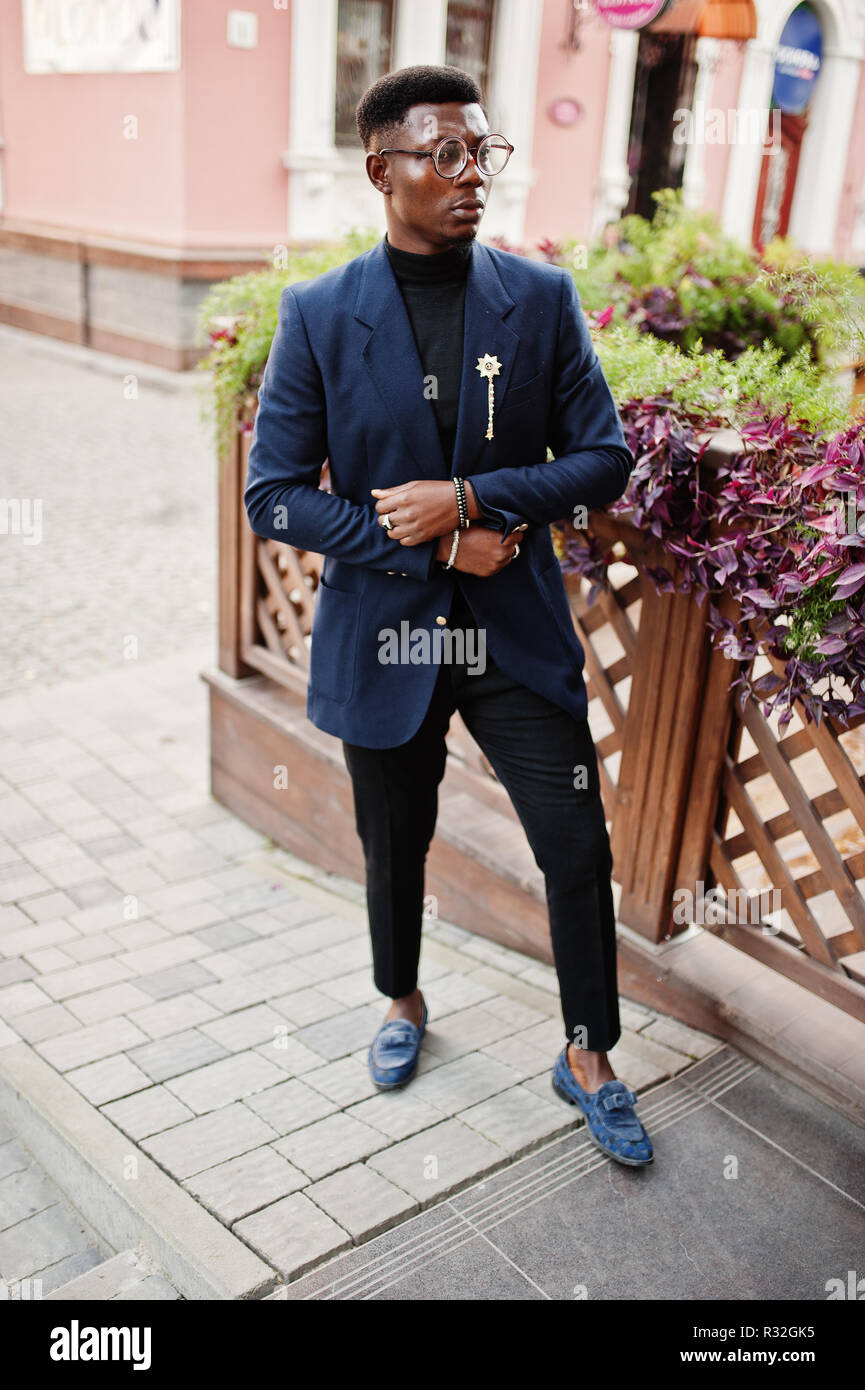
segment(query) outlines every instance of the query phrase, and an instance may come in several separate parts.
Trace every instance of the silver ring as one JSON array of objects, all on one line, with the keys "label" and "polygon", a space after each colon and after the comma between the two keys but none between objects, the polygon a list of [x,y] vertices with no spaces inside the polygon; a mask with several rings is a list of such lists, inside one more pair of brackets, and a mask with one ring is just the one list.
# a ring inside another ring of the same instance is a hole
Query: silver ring
[{"label": "silver ring", "polygon": [[386,513],[382,516],[381,524],[384,529],[391,530],[393,524],[390,519],[390,514]]},{"label": "silver ring", "polygon": [[514,554],[512,558],[516,558],[520,552],[520,546],[518,542],[515,546]]}]

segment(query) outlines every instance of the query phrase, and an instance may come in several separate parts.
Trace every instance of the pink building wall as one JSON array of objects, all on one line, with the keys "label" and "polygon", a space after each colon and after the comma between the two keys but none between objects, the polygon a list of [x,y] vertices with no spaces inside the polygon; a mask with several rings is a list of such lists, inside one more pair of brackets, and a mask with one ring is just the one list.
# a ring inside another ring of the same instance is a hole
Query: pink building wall
[{"label": "pink building wall", "polygon": [[[183,0],[180,71],[168,73],[26,74],[23,66],[21,0],[0,0],[0,128],[3,136],[4,218],[177,246],[261,246],[284,240],[286,219],[286,176],[280,161],[288,142],[290,13],[258,3],[259,43],[255,50],[229,48],[226,42],[226,16],[232,0]],[[123,138],[130,115],[137,120],[137,139]]]},{"label": "pink building wall", "polygon": [[[737,107],[746,45],[732,40],[721,40],[718,46],[718,64],[711,84],[707,106],[726,112]],[[728,143],[705,145],[705,189],[703,199],[703,206],[721,218],[731,147]]]},{"label": "pink building wall", "polygon": [[[195,61],[183,64],[185,115],[185,205],[183,211],[183,241],[201,245],[250,247],[284,242],[286,234],[288,177],[280,160],[289,143],[290,9],[276,9],[270,1],[238,5],[238,0],[184,0],[182,44]],[[258,17],[258,47],[252,50],[232,48],[225,43],[227,11],[240,7],[254,10]]]},{"label": "pink building wall", "polygon": [[[600,162],[609,67],[610,28],[589,8],[579,11],[581,48],[573,53],[560,47],[565,31],[565,5],[549,2],[544,5],[536,101],[536,117],[531,162],[538,175],[530,192],[524,242],[529,249],[540,237],[590,239],[594,186]],[[583,108],[583,114],[574,126],[557,126],[546,112],[551,101],[564,97],[576,99]]]}]

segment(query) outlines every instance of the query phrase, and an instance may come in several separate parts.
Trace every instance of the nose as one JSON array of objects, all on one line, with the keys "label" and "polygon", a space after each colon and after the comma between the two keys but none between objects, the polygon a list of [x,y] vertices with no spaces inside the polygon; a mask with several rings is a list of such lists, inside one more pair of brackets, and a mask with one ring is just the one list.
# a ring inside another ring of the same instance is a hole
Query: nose
[{"label": "nose", "polygon": [[465,166],[452,182],[456,185],[476,189],[486,181],[480,172],[475,161],[474,155],[470,152]]}]

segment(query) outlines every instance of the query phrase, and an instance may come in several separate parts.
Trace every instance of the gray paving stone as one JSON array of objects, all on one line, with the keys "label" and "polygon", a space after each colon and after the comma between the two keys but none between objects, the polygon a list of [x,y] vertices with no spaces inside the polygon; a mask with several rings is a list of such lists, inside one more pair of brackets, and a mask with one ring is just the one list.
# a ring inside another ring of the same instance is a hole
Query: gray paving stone
[{"label": "gray paving stone", "polygon": [[305,1194],[343,1227],[357,1241],[368,1238],[404,1219],[418,1210],[418,1201],[363,1164],[357,1163],[317,1182],[307,1188]]},{"label": "gray paving stone", "polygon": [[11,1172],[0,1181],[0,1232],[61,1201],[61,1195],[55,1186],[40,1169],[31,1163],[28,1167]]},{"label": "gray paving stone", "polygon": [[572,1107],[553,1103],[555,1094],[550,1087],[550,1100],[544,1099],[525,1087],[516,1086],[459,1113],[459,1119],[511,1154],[520,1153],[537,1143],[554,1137],[573,1129],[578,1116]]},{"label": "gray paving stone", "polygon": [[368,1157],[386,1146],[387,1141],[381,1132],[344,1113],[339,1112],[296,1131],[275,1143],[274,1147],[291,1162],[315,1180]]},{"label": "gray paving stone", "polygon": [[721,1040],[699,1031],[688,1027],[675,1020],[667,1018],[657,1018],[640,1029],[640,1035],[693,1059],[701,1059],[712,1054],[723,1045]]},{"label": "gray paving stone", "polygon": [[198,1068],[166,1082],[166,1088],[196,1113],[202,1114],[263,1091],[279,1083],[282,1075],[279,1069],[257,1053],[246,1051]]},{"label": "gray paving stone", "polygon": [[443,1114],[452,1115],[497,1093],[513,1087],[520,1079],[519,1073],[504,1063],[481,1053],[471,1053],[415,1078],[411,1084],[412,1093],[417,1100],[428,1103]]},{"label": "gray paving stone", "polygon": [[450,1119],[368,1158],[368,1165],[401,1189],[416,1197],[423,1206],[454,1191],[472,1179],[494,1171],[508,1160],[507,1152],[456,1119]]},{"label": "gray paving stone", "polygon": [[231,1051],[238,1051],[269,1042],[286,1031],[286,1020],[268,1005],[262,1004],[243,1009],[224,1018],[200,1024],[200,1031]]},{"label": "gray paving stone", "polygon": [[[269,1042],[256,1046],[255,1050],[279,1067],[287,1074],[293,1076],[302,1076],[312,1070],[321,1069],[323,1057],[298,1041],[293,1033],[286,1031]],[[292,1026],[286,1025],[287,1030]]]},{"label": "gray paving stone", "polygon": [[351,1246],[351,1236],[302,1193],[295,1193],[236,1223],[234,1231],[286,1278],[295,1278],[327,1255],[334,1255]]},{"label": "gray paving stone", "polygon": [[[0,1136],[0,1180],[12,1173],[17,1172],[28,1167],[32,1161],[31,1157],[14,1138],[4,1139]],[[3,1134],[9,1132],[4,1129]]]},{"label": "gray paving stone", "polygon": [[120,1051],[126,1050],[146,1041],[146,1037],[141,1030],[124,1018],[120,1017],[69,1032],[36,1044],[36,1051],[61,1072],[65,1072]]},{"label": "gray paving stone", "polygon": [[115,1295],[111,1301],[161,1301],[178,1300],[180,1296],[177,1291],[163,1276],[154,1274],[136,1284],[131,1288]]},{"label": "gray paving stone", "polygon": [[254,939],[254,933],[247,927],[238,922],[224,921],[211,926],[207,926],[195,932],[196,937],[209,951],[226,950]]},{"label": "gray paving stone", "polygon": [[220,1017],[215,1009],[193,993],[180,993],[156,1003],[148,1004],[129,1013],[130,1020],[151,1037],[156,1039],[194,1027]]},{"label": "gray paving stone", "polygon": [[0,1275],[4,1280],[19,1279],[34,1275],[73,1255],[85,1250],[92,1242],[76,1218],[62,1204],[54,1204],[0,1233]]},{"label": "gray paving stone", "polygon": [[184,1186],[226,1224],[230,1224],[308,1185],[308,1176],[292,1165],[268,1144],[196,1175],[185,1182]]},{"label": "gray paving stone", "polygon": [[311,979],[299,967],[290,962],[284,962],[264,970],[256,970],[216,984],[211,984],[197,989],[199,996],[221,1012],[228,1012],[266,1001],[284,993],[309,985]]},{"label": "gray paving stone", "polygon": [[464,1009],[494,997],[494,992],[474,978],[472,974],[462,974],[451,972],[431,981],[423,986],[423,992],[427,1002],[431,1018],[440,1018],[449,1013]]},{"label": "gray paving stone", "polygon": [[132,972],[128,965],[124,965],[120,959],[106,958],[83,964],[79,964],[67,970],[57,971],[43,978],[42,984],[47,993],[57,1002],[63,1002],[75,995],[90,993],[127,980]]},{"label": "gray paving stone", "polygon": [[139,1141],[140,1146],[178,1179],[188,1178],[277,1138],[276,1132],[241,1101]]},{"label": "gray paving stone", "polygon": [[205,956],[208,951],[192,933],[169,938],[135,950],[121,953],[117,958],[118,965],[144,975],[151,975],[156,972],[169,971]]},{"label": "gray paving stone", "polygon": [[70,1255],[39,1271],[34,1280],[38,1279],[43,1297],[61,1288],[67,1283],[103,1263],[105,1256],[99,1248],[91,1244],[77,1253]]},{"label": "gray paving stone", "polygon": [[284,1081],[257,1095],[250,1096],[244,1103],[280,1135],[286,1135],[291,1132],[333,1113],[338,1108],[335,1102],[296,1078]]},{"label": "gray paving stone", "polygon": [[447,1015],[440,1019],[429,1019],[423,1042],[424,1048],[446,1061],[450,1061],[496,1041],[509,1034],[508,1026],[481,1003]]},{"label": "gray paving stone", "polygon": [[343,1009],[339,1002],[315,987],[311,987],[276,997],[270,1001],[272,1007],[296,1027],[302,1027],[342,1013]]},{"label": "gray paving stone", "polygon": [[366,965],[363,969],[349,973],[333,979],[327,979],[319,981],[319,989],[336,1000],[345,1008],[354,1007],[368,1003],[381,1003],[382,997],[371,977],[370,968]]},{"label": "gray paving stone", "polygon": [[64,945],[78,938],[79,934],[73,926],[65,919],[58,920],[39,925],[34,924],[21,929],[15,929],[7,932],[0,936],[0,955],[10,957],[42,948],[60,944]]},{"label": "gray paving stone", "polygon": [[37,973],[37,968],[22,957],[14,957],[0,962],[0,988],[8,985],[33,978]]},{"label": "gray paving stone", "polygon": [[481,1049],[481,1053],[490,1057],[511,1067],[521,1080],[540,1075],[551,1074],[553,1063],[546,1052],[522,1040],[519,1036],[502,1039]]},{"label": "gray paving stone", "polygon": [[326,1066],[304,1073],[304,1081],[327,1096],[343,1109],[350,1105],[377,1094],[377,1089],[370,1076],[366,1058],[362,1061],[354,1056],[348,1056]]},{"label": "gray paving stone", "polygon": [[98,1022],[119,1014],[129,1015],[137,1009],[145,1007],[149,1004],[148,996],[136,988],[133,983],[124,982],[119,984],[69,998],[65,1002],[65,1007],[82,1023],[86,1025]]},{"label": "gray paving stone", "polygon": [[136,1141],[175,1126],[193,1117],[193,1112],[163,1086],[158,1085],[101,1106],[103,1113],[126,1134]]},{"label": "gray paving stone", "polygon": [[412,1086],[378,1094],[351,1107],[346,1113],[377,1129],[395,1141],[401,1140],[441,1122],[442,1112],[413,1095]]},{"label": "gray paving stone", "polygon": [[162,1082],[227,1057],[229,1051],[195,1029],[188,1029],[181,1032],[169,1035],[130,1050],[128,1058],[155,1082]]},{"label": "gray paving stone", "polygon": [[151,1086],[150,1079],[123,1054],[118,1054],[67,1072],[66,1078],[91,1103],[98,1106]]},{"label": "gray paving stone", "polygon": [[163,999],[186,992],[199,991],[209,986],[214,987],[213,975],[197,962],[190,962],[170,969],[156,972],[152,974],[138,976],[135,981],[137,987],[143,990],[155,999]]},{"label": "gray paving stone", "polygon": [[16,1029],[27,1042],[33,1044],[80,1028],[80,1021],[62,1005],[51,1005],[16,1018]]},{"label": "gray paving stone", "polygon": [[8,985],[0,990],[0,1017],[9,1020],[42,1007],[50,1005],[52,999],[33,981],[23,981]]},{"label": "gray paving stone", "polygon": [[368,1047],[383,1021],[382,1009],[367,1005],[335,1015],[319,1022],[297,1030],[293,1036],[295,1041],[300,1042],[328,1060],[336,1060],[364,1046]]}]

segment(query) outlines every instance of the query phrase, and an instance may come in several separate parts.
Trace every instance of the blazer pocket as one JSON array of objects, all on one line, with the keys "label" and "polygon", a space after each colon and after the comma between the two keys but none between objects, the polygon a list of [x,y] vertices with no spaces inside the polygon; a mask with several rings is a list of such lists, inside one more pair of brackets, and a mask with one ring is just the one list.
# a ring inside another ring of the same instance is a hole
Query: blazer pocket
[{"label": "blazer pocket", "polygon": [[320,693],[336,703],[344,704],[351,698],[355,685],[360,611],[362,595],[334,588],[321,577],[317,594],[311,641],[309,680],[314,693]]},{"label": "blazer pocket", "polygon": [[495,407],[497,413],[502,413],[512,406],[524,405],[536,398],[540,401],[544,398],[546,389],[546,373],[540,372],[527,381],[515,387],[509,387],[503,396],[500,404],[496,400]]}]

